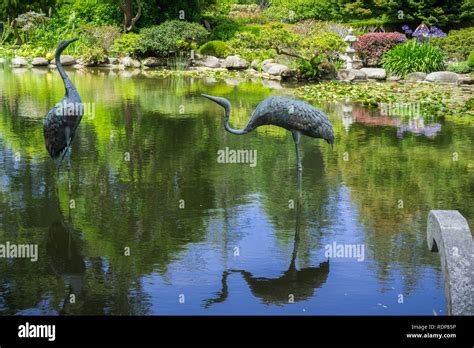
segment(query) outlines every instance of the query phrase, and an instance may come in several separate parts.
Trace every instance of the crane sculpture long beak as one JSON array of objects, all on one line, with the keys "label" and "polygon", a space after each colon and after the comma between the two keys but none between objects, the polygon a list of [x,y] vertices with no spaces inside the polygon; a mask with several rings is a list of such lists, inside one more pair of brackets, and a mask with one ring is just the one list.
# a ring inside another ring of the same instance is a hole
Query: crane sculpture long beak
[{"label": "crane sculpture long beak", "polygon": [[202,96],[212,101],[213,101],[223,107],[225,107],[226,101],[225,99],[221,97],[217,97],[205,94],[201,94],[201,96]]},{"label": "crane sculpture long beak", "polygon": [[79,38],[73,38],[67,41],[70,43],[71,43],[75,41],[79,40]]}]

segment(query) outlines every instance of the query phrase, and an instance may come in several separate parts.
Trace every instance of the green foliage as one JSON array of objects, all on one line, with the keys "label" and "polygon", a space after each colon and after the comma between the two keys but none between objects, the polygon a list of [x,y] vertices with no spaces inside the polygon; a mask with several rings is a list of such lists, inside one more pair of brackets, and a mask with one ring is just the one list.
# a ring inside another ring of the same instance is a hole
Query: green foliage
[{"label": "green foliage", "polygon": [[206,55],[210,55],[218,57],[226,57],[228,54],[230,50],[229,46],[224,42],[222,41],[215,40],[213,41],[209,41],[200,47],[199,50],[200,53]]},{"label": "green foliage", "polygon": [[110,25],[97,26],[89,25],[85,25],[80,28],[81,39],[83,43],[89,46],[94,46],[100,48],[105,51],[107,51],[113,43],[120,35],[120,28],[116,26]]},{"label": "green foliage", "polygon": [[110,50],[113,54],[117,55],[136,56],[139,52],[139,45],[140,35],[135,33],[126,33],[115,39],[114,43]]},{"label": "green foliage", "polygon": [[[409,22],[424,22],[430,25],[446,26],[452,24],[471,21],[474,19],[474,4],[471,0],[431,1],[433,0],[401,1],[380,0],[376,1],[360,0],[271,0],[271,6],[263,13],[271,19],[281,21],[295,22],[306,19],[329,20],[348,22],[360,21],[359,27],[365,32],[370,29],[374,29],[388,23]],[[403,10],[403,18],[398,17]]]},{"label": "green foliage", "polygon": [[423,72],[427,73],[444,70],[444,54],[439,48],[428,44],[417,43],[415,39],[401,44],[397,45],[384,55],[382,61],[383,67],[390,73],[403,77],[412,72]]},{"label": "green foliage", "polygon": [[0,20],[12,19],[16,17],[20,14],[30,11],[41,12],[46,13],[48,8],[52,7],[56,4],[57,0],[31,0],[27,1],[21,0],[2,0],[0,3]]},{"label": "green foliage", "polygon": [[41,47],[37,47],[31,44],[27,43],[22,45],[16,50],[14,54],[17,56],[26,57],[45,57],[48,55],[48,51],[45,48]]},{"label": "green foliage", "polygon": [[221,40],[225,41],[229,40],[234,37],[236,33],[242,30],[243,25],[236,21],[229,19],[221,20],[213,29],[211,33],[211,40]]},{"label": "green foliage", "polygon": [[80,35],[81,39],[79,43],[80,47],[80,54],[81,56],[87,64],[97,64],[105,61],[109,50],[115,39],[120,36],[120,30],[117,26],[109,25],[99,26],[85,25],[80,28]]},{"label": "green foliage", "polygon": [[337,34],[332,32],[318,32],[304,40],[300,44],[302,53],[308,56],[315,55],[323,55],[327,57],[333,61],[337,59],[339,53],[342,53],[347,45],[345,43],[341,37]]},{"label": "green foliage", "polygon": [[321,57],[316,57],[310,60],[302,59],[298,59],[298,68],[302,76],[307,79],[312,80],[319,80],[321,73],[319,66],[322,60]]},{"label": "green foliage", "polygon": [[329,62],[325,54],[315,56],[309,60],[303,59],[298,59],[298,68],[301,76],[309,80],[313,80],[330,79],[335,77],[336,73],[336,69],[335,64]]},{"label": "green foliage", "polygon": [[167,21],[157,26],[143,29],[140,32],[139,48],[142,53],[157,54],[155,55],[166,56],[170,54],[174,54],[184,50],[189,50],[192,43],[200,44],[204,42],[209,34],[205,28],[200,24],[177,20],[173,20],[171,21]]},{"label": "green foliage", "polygon": [[460,89],[455,86],[418,84],[378,83],[365,83],[349,84],[333,81],[326,83],[309,85],[297,89],[296,95],[308,99],[334,101],[343,101],[349,97],[355,102],[358,102],[368,106],[377,106],[383,103],[389,103],[389,102],[402,104],[415,103],[420,103],[420,113],[424,116],[433,116],[437,115],[448,116],[470,116],[474,115],[474,105],[471,100],[466,97]]},{"label": "green foliage", "polygon": [[466,60],[471,51],[474,50],[474,27],[469,27],[471,28],[467,28],[456,30],[451,30],[445,38],[434,38],[430,39],[430,43],[434,45],[439,46],[446,54],[450,59],[455,59],[461,61]]},{"label": "green foliage", "polygon": [[467,62],[467,64],[470,68],[474,70],[474,50],[472,50],[469,55]]},{"label": "green foliage", "polygon": [[97,64],[102,63],[106,60],[107,56],[107,52],[105,50],[100,47],[94,46],[86,46],[82,51],[81,56],[85,63],[89,65],[93,65]]},{"label": "green foliage", "polygon": [[472,69],[471,68],[468,64],[467,62],[458,62],[460,63],[456,63],[448,65],[447,70],[453,72],[461,74],[465,74],[471,72]]},{"label": "green foliage", "polygon": [[[183,20],[193,22],[201,21],[203,12],[213,1],[211,0],[140,0],[142,5],[142,14],[136,26],[139,29],[149,27],[170,20]],[[119,2],[124,0],[113,0],[116,4]]]},{"label": "green foliage", "polygon": [[74,18],[76,25],[93,25],[97,26],[102,25],[113,25],[117,26],[121,25],[122,18],[122,14],[119,8],[112,3],[102,0],[76,0],[69,6],[65,1],[64,5],[59,8],[58,15]]}]

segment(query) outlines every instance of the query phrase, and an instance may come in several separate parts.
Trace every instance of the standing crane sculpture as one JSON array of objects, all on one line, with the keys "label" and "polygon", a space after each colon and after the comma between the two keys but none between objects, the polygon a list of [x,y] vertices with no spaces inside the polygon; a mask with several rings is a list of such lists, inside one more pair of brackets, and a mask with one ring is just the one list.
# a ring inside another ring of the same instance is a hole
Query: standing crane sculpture
[{"label": "standing crane sculpture", "polygon": [[46,148],[51,157],[52,157],[59,165],[66,155],[68,156],[68,169],[70,169],[71,143],[74,138],[76,130],[83,116],[84,110],[80,96],[76,88],[67,75],[60,61],[60,55],[69,44],[79,39],[75,38],[66,41],[62,41],[58,46],[55,53],[55,58],[58,71],[63,81],[65,89],[65,97],[50,110],[43,124],[43,130]]},{"label": "standing crane sculpture", "polygon": [[227,131],[233,134],[240,135],[246,134],[263,125],[272,125],[284,128],[291,132],[295,143],[298,174],[298,202],[301,203],[301,176],[302,168],[299,147],[301,135],[305,135],[311,137],[325,139],[332,147],[334,143],[334,134],[333,127],[326,114],[306,102],[287,97],[275,96],[270,96],[258,104],[246,125],[243,129],[234,129],[230,127],[229,121],[231,110],[231,105],[229,101],[223,97],[219,97],[202,94],[202,96],[213,101],[221,106],[225,109],[225,117],[224,126]]}]

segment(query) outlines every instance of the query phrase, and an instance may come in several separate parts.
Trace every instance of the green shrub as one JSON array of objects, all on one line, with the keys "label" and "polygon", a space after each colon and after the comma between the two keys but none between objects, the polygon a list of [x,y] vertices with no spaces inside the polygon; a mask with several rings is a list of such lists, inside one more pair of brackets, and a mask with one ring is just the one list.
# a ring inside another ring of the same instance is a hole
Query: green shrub
[{"label": "green shrub", "polygon": [[403,77],[412,72],[423,72],[427,73],[444,70],[444,54],[439,48],[426,43],[424,44],[412,40],[398,45],[393,48],[384,54],[382,61],[383,67],[390,73]]},{"label": "green shrub", "polygon": [[46,56],[48,52],[47,51],[44,47],[39,47],[29,43],[28,44],[24,44],[20,46],[16,51],[15,49],[15,55],[23,57],[37,57],[42,56],[42,57]]},{"label": "green shrub", "polygon": [[405,35],[397,32],[380,33],[379,31],[375,33],[370,33],[362,35],[358,40],[355,45],[358,57],[361,59],[364,66],[378,66],[384,53],[388,51],[396,45],[406,41]]},{"label": "green shrub", "polygon": [[338,58],[339,54],[343,52],[347,45],[339,35],[333,32],[316,32],[315,34],[306,39],[301,42],[299,42],[300,48],[299,50],[304,54],[308,56],[317,55],[324,55],[332,61],[336,60]]},{"label": "green shrub", "polygon": [[115,39],[114,43],[110,50],[110,52],[116,55],[121,56],[136,56],[139,52],[139,45],[140,35],[135,33],[126,33]]},{"label": "green shrub", "polygon": [[86,64],[94,65],[97,64],[102,63],[106,60],[107,56],[107,54],[105,50],[100,47],[94,46],[91,46],[84,48],[82,53],[81,56],[83,60],[84,60]]},{"label": "green shrub", "polygon": [[83,25],[80,29],[81,42],[90,47],[100,48],[106,51],[113,45],[114,40],[120,37],[120,28],[116,26],[110,25],[97,26],[89,25]]},{"label": "green shrub", "polygon": [[199,53],[206,55],[210,55],[218,57],[226,57],[228,54],[230,50],[229,46],[224,42],[222,41],[215,40],[213,41],[209,41],[203,45],[199,48]]},{"label": "green shrub", "polygon": [[166,56],[171,54],[175,54],[181,51],[190,49],[192,43],[202,44],[205,41],[209,34],[205,28],[200,24],[188,22],[180,20],[170,20],[172,21],[167,21],[157,26],[142,29],[140,33],[139,50],[143,53],[155,54],[161,56]]},{"label": "green shrub", "polygon": [[269,8],[264,11],[265,16],[272,20],[279,21],[284,21],[292,23],[294,23],[296,20],[295,12],[286,7],[282,6],[270,6]]},{"label": "green shrub", "polygon": [[460,63],[456,63],[448,65],[447,70],[453,72],[461,74],[465,74],[470,72],[471,71],[471,67],[469,66],[467,62],[458,62]]},{"label": "green shrub", "polygon": [[227,41],[235,37],[236,33],[241,32],[251,32],[257,35],[260,31],[260,26],[249,24],[244,24],[242,20],[233,19],[223,16],[219,16],[219,17],[211,19],[211,27],[213,28],[210,35],[210,40],[216,40]]},{"label": "green shrub", "polygon": [[225,41],[229,40],[233,38],[237,32],[241,31],[242,27],[242,25],[234,20],[229,19],[221,22],[214,27],[211,33],[210,39],[213,40],[220,40]]},{"label": "green shrub", "polygon": [[440,47],[444,51],[448,58],[453,59],[460,61],[466,60],[471,51],[474,50],[474,27],[467,28],[458,30],[451,30],[445,38],[434,38],[430,39],[430,44]]},{"label": "green shrub", "polygon": [[318,55],[309,60],[303,59],[298,59],[298,68],[302,76],[307,79],[311,80],[330,79],[335,77],[336,73],[336,69],[334,64],[330,63],[325,55]]},{"label": "green shrub", "polygon": [[469,55],[467,62],[467,64],[470,68],[474,70],[474,50],[472,50]]}]

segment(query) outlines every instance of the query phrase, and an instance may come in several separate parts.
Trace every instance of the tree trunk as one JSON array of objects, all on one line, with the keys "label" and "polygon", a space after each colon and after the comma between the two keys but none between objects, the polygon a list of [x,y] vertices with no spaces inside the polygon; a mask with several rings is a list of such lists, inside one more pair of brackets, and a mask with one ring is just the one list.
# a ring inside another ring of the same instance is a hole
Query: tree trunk
[{"label": "tree trunk", "polygon": [[133,4],[134,0],[124,0],[121,6],[120,6],[124,16],[123,27],[124,25],[124,31],[127,32],[131,32],[134,28],[136,23],[139,19],[141,16],[142,9],[140,0],[136,0],[137,4],[138,7],[137,12],[134,17],[134,8]]},{"label": "tree trunk", "polygon": [[13,29],[16,41],[15,45],[21,45],[22,43],[22,41],[18,31],[16,19],[13,19],[11,23],[11,28]]}]

